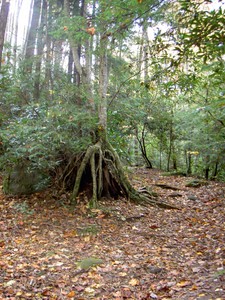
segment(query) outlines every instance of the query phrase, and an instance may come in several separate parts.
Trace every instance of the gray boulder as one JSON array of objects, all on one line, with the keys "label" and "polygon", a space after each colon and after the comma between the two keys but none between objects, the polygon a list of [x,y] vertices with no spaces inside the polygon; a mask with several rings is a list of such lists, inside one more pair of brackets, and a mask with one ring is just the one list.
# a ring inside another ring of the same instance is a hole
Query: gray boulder
[{"label": "gray boulder", "polygon": [[41,171],[37,169],[33,169],[31,168],[31,164],[28,162],[22,162],[24,163],[19,163],[11,168],[5,172],[5,175],[3,179],[3,192],[8,195],[27,195],[40,191],[44,189],[48,186],[49,182],[50,181],[48,176]]}]

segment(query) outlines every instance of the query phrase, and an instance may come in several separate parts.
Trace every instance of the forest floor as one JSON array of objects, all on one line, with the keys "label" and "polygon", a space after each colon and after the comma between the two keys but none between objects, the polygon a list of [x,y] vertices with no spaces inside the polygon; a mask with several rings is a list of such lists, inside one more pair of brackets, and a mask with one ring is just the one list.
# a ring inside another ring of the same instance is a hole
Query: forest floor
[{"label": "forest floor", "polygon": [[80,202],[75,210],[67,205],[67,195],[63,194],[59,197],[56,191],[47,191],[27,197],[7,197],[0,194],[0,299],[75,299],[79,300],[96,299],[130,300],[164,299],[190,300],[225,299],[225,183],[209,182],[197,188],[184,186],[191,178],[175,176],[164,176],[159,170],[135,169],[131,179],[135,187],[149,186],[164,200],[178,206],[181,210],[168,210],[152,207],[145,207],[132,204],[122,199],[115,201],[104,199],[100,202],[101,208],[88,210],[84,202]]}]

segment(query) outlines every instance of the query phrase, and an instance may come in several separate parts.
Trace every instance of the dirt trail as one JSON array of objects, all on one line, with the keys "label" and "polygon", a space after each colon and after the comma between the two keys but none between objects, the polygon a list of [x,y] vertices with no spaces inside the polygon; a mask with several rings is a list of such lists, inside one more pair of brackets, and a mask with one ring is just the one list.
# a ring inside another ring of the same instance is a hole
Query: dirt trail
[{"label": "dirt trail", "polygon": [[137,206],[123,200],[111,201],[104,199],[101,203],[101,209],[95,210],[88,210],[81,202],[75,210],[67,206],[66,195],[59,196],[54,191],[35,194],[29,197],[17,198],[8,198],[1,194],[0,199],[0,299],[113,299],[117,300],[130,299],[165,299],[190,300],[225,299],[225,185],[221,183],[210,182],[197,188],[185,187],[190,178],[173,176],[164,176],[158,170],[136,169],[132,176],[133,183],[136,187],[149,186],[165,200],[180,207],[180,210],[165,210],[157,208]]}]

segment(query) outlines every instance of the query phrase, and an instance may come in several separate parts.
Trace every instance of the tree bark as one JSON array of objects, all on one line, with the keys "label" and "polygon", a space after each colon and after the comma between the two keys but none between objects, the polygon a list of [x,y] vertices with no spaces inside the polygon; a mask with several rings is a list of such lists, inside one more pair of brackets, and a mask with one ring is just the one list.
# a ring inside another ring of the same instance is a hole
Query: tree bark
[{"label": "tree bark", "polygon": [[32,71],[33,64],[32,57],[34,56],[36,44],[37,30],[39,27],[40,15],[41,9],[41,5],[42,1],[38,0],[34,0],[32,17],[31,19],[31,23],[29,31],[28,36],[25,54],[25,59],[27,60],[26,65],[25,72],[27,73],[31,73]]},{"label": "tree bark", "polygon": [[187,151],[186,154],[186,160],[187,170],[187,174],[188,176],[192,174],[192,159],[190,151]]},{"label": "tree bark", "polygon": [[13,49],[14,54],[13,61],[14,59],[13,67],[13,71],[15,74],[17,67],[17,50],[18,30],[19,20],[19,16],[21,8],[23,1],[24,0],[18,0],[17,7],[16,15],[15,20],[15,30],[14,28],[15,33]]},{"label": "tree bark", "polygon": [[[94,104],[92,92],[91,79],[90,53],[89,52],[90,48],[89,45],[89,41],[86,41],[85,45],[84,46],[84,54],[83,52],[84,59],[84,63],[82,66],[81,61],[81,47],[80,43],[76,42],[73,37],[70,33],[70,31],[68,31],[68,37],[71,49],[73,55],[74,67],[76,71],[79,84],[83,86],[82,87],[86,94],[87,101],[87,105],[90,110],[91,113],[93,113],[95,109]],[[83,0],[81,3],[81,7],[79,6],[79,2],[75,1],[75,4],[79,13],[81,16],[85,15],[86,11],[85,1]],[[65,14],[70,19],[72,15],[71,11],[70,2],[69,0],[65,0],[64,4],[64,8]]]},{"label": "tree bark", "polygon": [[47,2],[48,1],[44,0],[47,3],[46,8],[47,6],[45,25],[46,23],[46,30],[45,43],[46,47],[45,66],[45,84],[48,94],[49,98],[51,94],[52,93],[49,93],[52,88],[52,80],[51,63],[52,51],[51,46],[52,48],[52,42],[50,34],[49,35],[50,28],[52,8],[52,4]]},{"label": "tree bark", "polygon": [[139,139],[138,133],[138,129],[136,130],[137,138],[140,148],[142,155],[142,156],[144,159],[146,163],[147,167],[152,169],[153,167],[153,166],[149,158],[148,157],[146,148],[145,137],[146,135],[145,130],[146,124],[144,124],[142,130],[141,136]]},{"label": "tree bark", "polygon": [[[79,46],[74,40],[71,35],[70,37],[69,35],[69,40],[71,47],[71,51],[72,49],[74,63],[77,71],[80,77],[82,78],[83,73],[78,50],[78,46]],[[64,4],[65,14],[68,18],[72,18],[71,17],[70,0],[65,0]]]},{"label": "tree bark", "polygon": [[2,0],[0,15],[0,69],[1,71],[2,61],[3,47],[4,45],[5,33],[7,22],[9,12],[10,2],[7,0]]},{"label": "tree bark", "polygon": [[107,60],[107,39],[101,39],[100,44],[101,53],[100,54],[99,65],[100,63],[99,70],[99,101],[98,110],[99,126],[100,132],[105,133],[106,133],[107,129],[107,96],[108,78],[108,74],[107,65],[108,67]]},{"label": "tree bark", "polygon": [[42,1],[42,6],[41,15],[40,24],[37,35],[37,53],[35,63],[35,67],[34,86],[34,98],[37,102],[39,100],[40,96],[40,85],[41,67],[43,55],[44,40],[43,42],[44,30],[45,22],[47,10],[47,3],[44,1]]}]

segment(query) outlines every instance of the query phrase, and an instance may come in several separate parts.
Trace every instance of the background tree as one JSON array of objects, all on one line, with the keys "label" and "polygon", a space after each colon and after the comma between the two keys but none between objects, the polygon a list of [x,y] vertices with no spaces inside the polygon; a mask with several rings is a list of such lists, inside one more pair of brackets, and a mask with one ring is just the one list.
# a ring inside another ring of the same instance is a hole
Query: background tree
[{"label": "background tree", "polygon": [[1,67],[3,59],[2,53],[3,55],[3,49],[5,37],[5,33],[7,22],[9,12],[10,2],[7,0],[2,0],[1,2],[0,19],[0,69],[1,71]]}]

